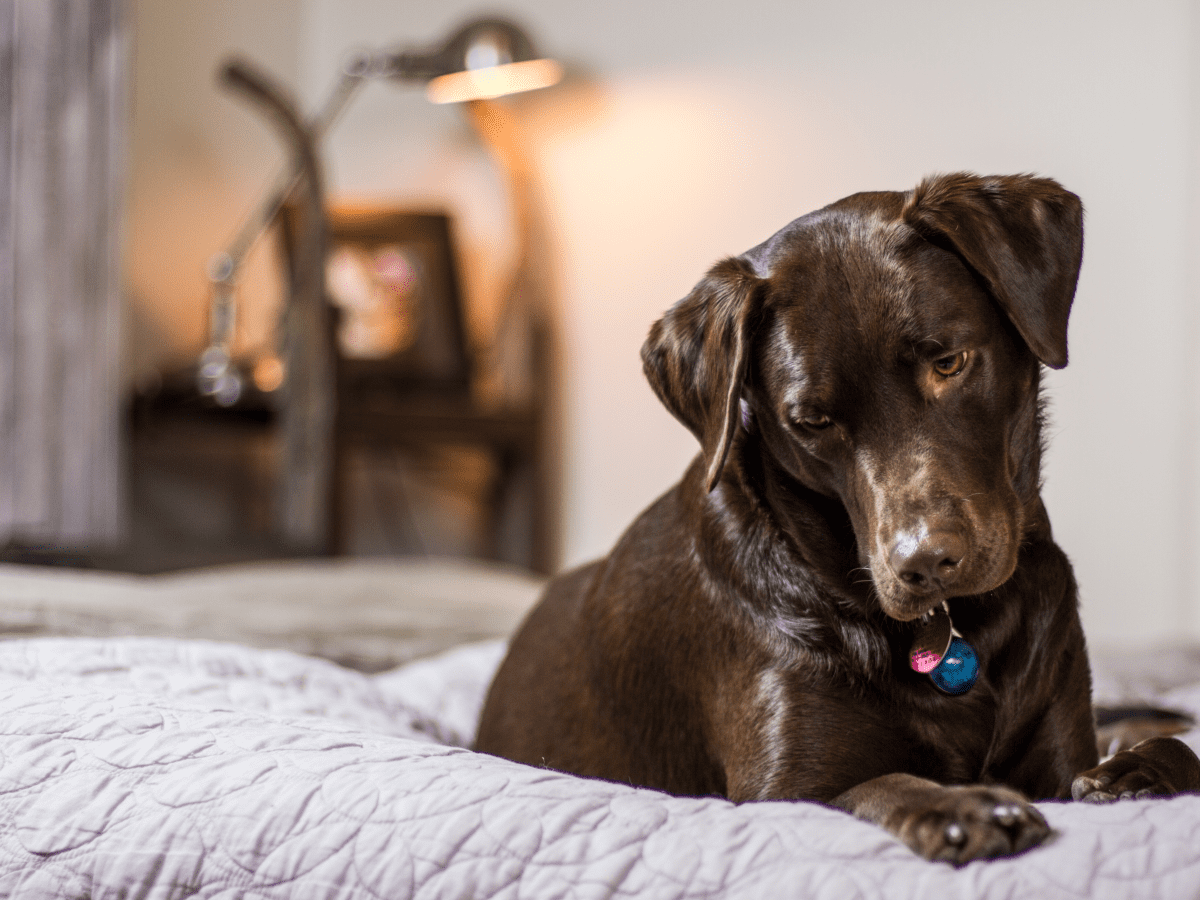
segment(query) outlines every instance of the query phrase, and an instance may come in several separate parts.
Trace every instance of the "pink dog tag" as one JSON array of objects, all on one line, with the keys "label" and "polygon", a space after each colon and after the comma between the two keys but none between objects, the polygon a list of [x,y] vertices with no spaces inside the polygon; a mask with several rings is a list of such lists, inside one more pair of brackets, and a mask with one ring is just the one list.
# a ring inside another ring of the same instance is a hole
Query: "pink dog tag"
[{"label": "pink dog tag", "polygon": [[952,637],[952,625],[948,612],[942,607],[924,615],[918,625],[915,639],[909,654],[911,668],[919,673],[926,674],[931,672],[939,665],[949,648]]}]

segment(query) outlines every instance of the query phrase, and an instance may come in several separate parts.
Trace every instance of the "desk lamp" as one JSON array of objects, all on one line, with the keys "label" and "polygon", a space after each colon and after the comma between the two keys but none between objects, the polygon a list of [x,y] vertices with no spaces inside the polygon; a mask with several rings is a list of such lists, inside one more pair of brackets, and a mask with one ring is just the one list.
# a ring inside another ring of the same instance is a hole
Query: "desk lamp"
[{"label": "desk lamp", "polygon": [[[347,59],[331,94],[307,130],[315,142],[329,130],[363,82],[373,78],[425,83],[428,100],[437,103],[458,103],[488,99],[550,86],[562,79],[562,67],[557,61],[539,56],[526,32],[510,21],[497,18],[480,18],[462,25],[444,43],[432,49],[356,52]],[[303,178],[294,165],[287,168],[224,253],[217,254],[209,264],[209,278],[213,288],[209,344],[199,359],[198,384],[200,391],[222,406],[233,406],[242,394],[242,376],[231,359],[236,313],[234,291],[237,274],[247,254],[276,217]]]}]

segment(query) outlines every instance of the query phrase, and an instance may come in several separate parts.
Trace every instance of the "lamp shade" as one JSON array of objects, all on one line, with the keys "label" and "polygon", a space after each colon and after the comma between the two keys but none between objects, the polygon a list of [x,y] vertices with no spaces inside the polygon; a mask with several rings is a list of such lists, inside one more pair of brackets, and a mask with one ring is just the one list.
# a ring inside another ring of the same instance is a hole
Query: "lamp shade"
[{"label": "lamp shade", "polygon": [[459,28],[442,46],[431,51],[403,52],[392,55],[388,61],[387,76],[399,79],[427,81],[427,95],[432,102],[446,103],[493,98],[508,94],[551,86],[562,78],[562,67],[557,61],[539,56],[527,34],[513,22],[504,19],[488,18],[471,21]]}]

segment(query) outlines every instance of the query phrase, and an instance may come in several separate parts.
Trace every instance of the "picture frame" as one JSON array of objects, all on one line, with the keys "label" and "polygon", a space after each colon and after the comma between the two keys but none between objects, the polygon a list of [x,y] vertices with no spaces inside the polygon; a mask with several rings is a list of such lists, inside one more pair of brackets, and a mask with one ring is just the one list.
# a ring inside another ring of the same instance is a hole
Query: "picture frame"
[{"label": "picture frame", "polygon": [[[336,207],[327,211],[329,237],[326,261],[326,294],[335,314],[335,336],[341,389],[358,394],[385,391],[467,392],[472,376],[472,359],[466,335],[464,307],[451,218],[443,212],[382,208]],[[291,254],[294,215],[284,215],[284,244]]]}]

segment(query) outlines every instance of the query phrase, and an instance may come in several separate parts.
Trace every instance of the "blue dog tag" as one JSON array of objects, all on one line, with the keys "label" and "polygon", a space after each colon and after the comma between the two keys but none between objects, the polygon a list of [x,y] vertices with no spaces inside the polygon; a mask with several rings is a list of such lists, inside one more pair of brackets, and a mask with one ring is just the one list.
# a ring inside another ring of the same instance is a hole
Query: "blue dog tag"
[{"label": "blue dog tag", "polygon": [[935,685],[945,693],[956,695],[966,693],[976,681],[979,669],[978,657],[973,647],[956,633],[952,638],[949,648],[938,665],[929,674]]}]

